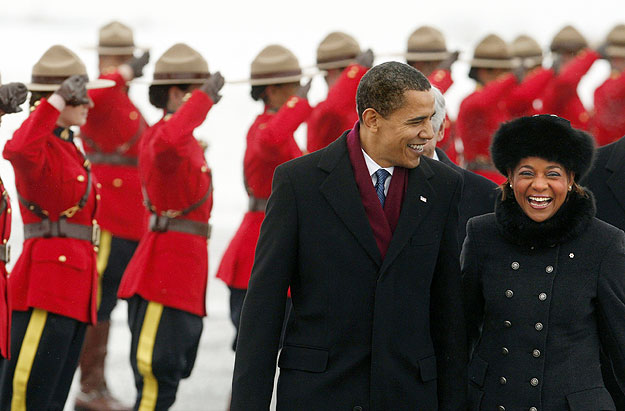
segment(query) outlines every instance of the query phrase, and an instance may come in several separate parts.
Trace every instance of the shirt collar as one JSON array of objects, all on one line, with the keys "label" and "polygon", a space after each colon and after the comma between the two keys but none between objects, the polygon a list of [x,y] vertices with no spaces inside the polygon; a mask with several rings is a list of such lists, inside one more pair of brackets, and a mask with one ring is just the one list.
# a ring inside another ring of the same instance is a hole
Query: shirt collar
[{"label": "shirt collar", "polygon": [[378,169],[382,168],[388,172],[392,177],[394,169],[394,166],[393,166],[386,168],[382,167],[379,165],[361,148],[368,170],[370,176],[373,176]]},{"label": "shirt collar", "polygon": [[436,151],[437,150],[434,150],[432,159],[439,161],[440,161],[440,159]]}]

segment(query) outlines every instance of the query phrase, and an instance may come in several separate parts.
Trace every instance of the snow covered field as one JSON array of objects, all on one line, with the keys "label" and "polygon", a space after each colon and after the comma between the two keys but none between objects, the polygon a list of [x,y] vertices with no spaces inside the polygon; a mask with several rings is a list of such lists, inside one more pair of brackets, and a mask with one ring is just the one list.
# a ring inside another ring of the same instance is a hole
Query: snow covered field
[{"label": "snow covered field", "polygon": [[[63,43],[81,56],[93,78],[97,75],[96,52],[88,47],[96,45],[98,28],[114,18],[134,27],[136,45],[150,47],[153,62],[175,42],[185,42],[200,51],[208,61],[211,71],[220,70],[227,80],[247,77],[251,60],[266,44],[279,43],[291,49],[305,66],[313,65],[317,44],[330,31],[341,30],[352,34],[364,48],[370,47],[381,56],[376,62],[392,59],[389,55],[403,51],[408,37],[413,30],[424,23],[432,25],[444,31],[449,48],[464,51],[453,69],[455,83],[446,96],[451,117],[455,118],[460,101],[473,90],[474,82],[467,78],[468,61],[477,42],[491,31],[510,41],[523,32],[532,35],[546,48],[554,34],[565,24],[573,24],[596,46],[614,25],[625,21],[625,10],[620,0],[598,0],[591,3],[529,0],[521,2],[479,0],[426,2],[390,0],[379,2],[321,0],[307,3],[298,3],[281,0],[260,2],[244,1],[218,1],[110,0],[106,2],[89,2],[73,0],[24,0],[12,3],[5,0],[0,11],[0,70],[3,82],[19,81],[28,82],[32,66],[49,46]],[[228,84],[223,88],[223,100],[211,110],[205,123],[195,133],[210,143],[207,159],[213,170],[215,203],[212,216],[213,234],[209,245],[210,271],[207,318],[195,368],[190,378],[182,381],[174,411],[222,410],[226,408],[233,360],[229,347],[233,332],[228,315],[228,292],[225,286],[214,278],[214,273],[223,252],[238,225],[247,205],[242,179],[242,162],[247,129],[262,107],[250,99],[248,86]],[[133,403],[135,390],[128,358],[130,339],[126,324],[125,303],[121,303],[115,311],[109,351],[107,375],[112,390],[127,403]],[[609,69],[605,61],[596,63],[578,88],[586,108],[592,108],[592,92],[608,75]],[[161,114],[147,103],[147,84],[138,83],[131,88],[131,96],[150,123],[155,122]],[[26,113],[3,117],[0,129],[0,146],[4,144],[25,117]],[[13,216],[12,259],[17,260],[21,247],[22,226],[18,212]],[[18,208],[14,189],[12,170],[8,162],[0,159],[0,173],[13,199],[13,207]],[[327,92],[322,78],[315,78],[310,96],[312,102],[319,102]],[[297,134],[298,142],[304,143],[305,130],[302,126]],[[151,78],[152,63],[146,69],[146,78]],[[66,410],[73,404],[71,393]]]}]

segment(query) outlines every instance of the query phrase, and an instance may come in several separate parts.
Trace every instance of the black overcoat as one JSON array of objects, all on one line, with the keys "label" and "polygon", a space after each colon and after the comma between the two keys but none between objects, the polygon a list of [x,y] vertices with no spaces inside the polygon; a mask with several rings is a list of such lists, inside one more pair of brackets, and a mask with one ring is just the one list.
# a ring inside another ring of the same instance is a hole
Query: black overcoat
[{"label": "black overcoat", "polygon": [[[551,226],[549,231],[534,230],[528,238],[523,238],[523,226],[527,226],[527,221],[508,216],[499,219],[494,213],[476,217],[469,221],[461,258],[469,339],[473,354],[469,367],[469,401],[471,410],[543,410],[547,411],[572,410],[615,410],[614,405],[602,379],[600,363],[600,349],[605,350],[614,365],[621,387],[625,385],[625,234],[620,230],[594,217],[593,199],[579,200],[581,211],[577,212],[577,205],[560,214],[560,223]],[[503,227],[512,227],[517,233],[509,232]],[[497,214],[505,207],[496,207]]]},{"label": "black overcoat", "polygon": [[398,223],[384,261],[380,256],[354,177],[344,135],[327,148],[284,164],[276,169],[266,216],[261,229],[254,265],[242,314],[233,379],[232,410],[267,410],[270,404],[287,290],[290,286],[293,304],[279,361],[280,373],[277,389],[277,410],[458,410],[463,407],[466,395],[466,335],[461,303],[461,283],[457,238],[458,204],[461,188],[460,178],[454,171],[436,161],[422,158],[420,166],[408,171],[408,183]]},{"label": "black overcoat", "polygon": [[[615,142],[598,149],[596,159],[592,170],[583,182],[593,193],[595,197],[597,210],[597,218],[607,222],[625,231],[625,137]],[[625,395],[616,383],[612,374],[610,365],[606,362],[603,369],[605,383],[613,398],[619,411],[625,411]]]},{"label": "black overcoat", "polygon": [[452,162],[442,149],[436,148],[436,152],[440,161],[453,169],[461,175],[463,183],[463,188],[460,200],[459,211],[458,238],[460,246],[463,244],[466,233],[466,225],[469,219],[473,217],[493,212],[497,190],[497,185],[490,180],[482,176],[460,167]]}]

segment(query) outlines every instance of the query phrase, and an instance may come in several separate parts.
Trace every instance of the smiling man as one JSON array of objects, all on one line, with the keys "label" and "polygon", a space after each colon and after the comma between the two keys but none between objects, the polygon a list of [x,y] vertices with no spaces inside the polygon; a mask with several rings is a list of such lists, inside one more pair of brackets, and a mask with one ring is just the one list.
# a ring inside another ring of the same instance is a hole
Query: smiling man
[{"label": "smiling man", "polygon": [[357,92],[358,124],[326,148],[278,167],[274,173],[273,189],[261,230],[254,266],[242,313],[233,380],[232,411],[268,409],[271,400],[285,301],[290,286],[293,303],[278,363],[280,370],[277,393],[277,410],[464,410],[466,378],[466,337],[461,302],[461,286],[457,240],[458,206],[461,188],[460,176],[446,166],[422,156],[425,142],[433,138],[434,99],[429,81],[419,71],[403,63],[389,62],[370,69],[361,80]]}]

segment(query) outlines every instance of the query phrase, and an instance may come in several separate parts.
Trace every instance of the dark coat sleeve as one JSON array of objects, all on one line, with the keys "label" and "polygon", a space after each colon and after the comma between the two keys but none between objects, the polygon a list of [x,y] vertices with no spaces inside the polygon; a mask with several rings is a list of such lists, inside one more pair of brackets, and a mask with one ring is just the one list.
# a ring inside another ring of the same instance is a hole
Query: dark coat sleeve
[{"label": "dark coat sleeve", "polygon": [[266,216],[262,224],[249,286],[243,306],[234,368],[231,410],[269,410],[273,389],[280,335],[284,317],[287,292],[292,277],[297,265],[297,208],[293,189],[285,167],[278,167],[274,175],[272,195],[269,199]]},{"label": "dark coat sleeve", "polygon": [[602,348],[609,358],[617,381],[621,389],[625,392],[625,233],[619,230],[610,242],[611,244],[602,259],[597,287],[597,303],[599,315],[599,334],[602,338]]},{"label": "dark coat sleeve", "polygon": [[431,286],[431,331],[437,359],[439,410],[458,410],[464,408],[466,399],[466,370],[468,357],[465,344],[466,334],[462,303],[462,294],[457,234],[458,216],[458,208],[461,191],[461,181],[459,177],[447,215],[447,219],[441,241],[435,274]]},{"label": "dark coat sleeve", "polygon": [[478,248],[476,243],[475,220],[471,219],[468,223],[467,228],[467,235],[464,241],[460,261],[461,261],[463,292],[463,298],[467,327],[468,347],[470,356],[479,338],[484,315],[484,307],[485,301],[482,292],[482,288],[480,278],[480,269],[478,252]]}]

